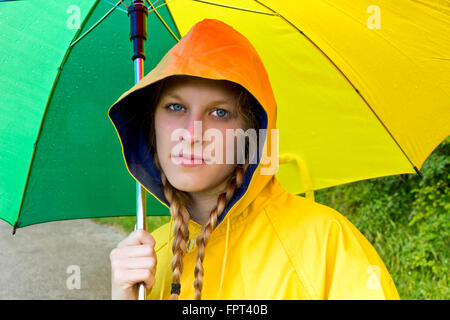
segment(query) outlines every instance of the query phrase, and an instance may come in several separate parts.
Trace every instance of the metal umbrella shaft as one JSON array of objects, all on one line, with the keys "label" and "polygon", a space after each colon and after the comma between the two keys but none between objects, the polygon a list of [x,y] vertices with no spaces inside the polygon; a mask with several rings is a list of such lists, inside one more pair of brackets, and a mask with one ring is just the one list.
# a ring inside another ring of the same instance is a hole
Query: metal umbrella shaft
[{"label": "metal umbrella shaft", "polygon": [[[137,210],[136,215],[136,229],[148,230],[147,224],[146,213],[146,190],[136,181],[136,206]],[[142,80],[144,62],[142,58],[138,58],[134,60],[135,66],[135,80],[136,84],[141,78]],[[146,290],[143,284],[139,284],[138,295],[138,300],[145,300],[146,294]]]},{"label": "metal umbrella shaft", "polygon": [[[144,71],[144,64],[145,56],[144,43],[147,37],[147,22],[148,10],[141,0],[135,0],[128,8],[128,16],[130,16],[130,39],[133,43],[133,54],[132,59],[134,62],[134,79],[136,85],[143,77]],[[146,218],[146,191],[137,181],[136,186],[136,224],[135,229],[148,230]],[[146,289],[143,283],[140,283],[138,289],[138,300],[146,300]]]}]

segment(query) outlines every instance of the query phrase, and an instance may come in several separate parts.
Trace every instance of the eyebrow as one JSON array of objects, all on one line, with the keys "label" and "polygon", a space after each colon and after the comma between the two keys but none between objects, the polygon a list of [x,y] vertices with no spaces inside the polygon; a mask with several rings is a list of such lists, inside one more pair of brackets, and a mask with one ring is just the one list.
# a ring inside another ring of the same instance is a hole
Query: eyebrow
[{"label": "eyebrow", "polygon": [[[229,101],[221,99],[217,100],[216,100],[209,103],[208,106],[220,104],[225,104],[229,105],[233,106],[232,105]],[[175,93],[170,93],[166,95],[165,94],[164,99],[173,98],[178,99],[183,102],[184,102],[183,98]]]}]

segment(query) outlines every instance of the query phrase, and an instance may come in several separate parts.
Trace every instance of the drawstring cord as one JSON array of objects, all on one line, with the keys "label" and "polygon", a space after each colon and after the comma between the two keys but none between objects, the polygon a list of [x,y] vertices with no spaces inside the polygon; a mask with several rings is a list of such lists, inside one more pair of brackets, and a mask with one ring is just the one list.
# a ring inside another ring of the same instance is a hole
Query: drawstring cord
[{"label": "drawstring cord", "polygon": [[160,294],[160,300],[162,300],[164,291],[166,277],[168,266],[168,261],[170,250],[170,236],[171,236],[173,220],[171,216],[170,220],[168,238],[167,243],[167,247],[166,260],[164,266],[165,266],[164,269],[161,287]]},{"label": "drawstring cord", "polygon": [[229,231],[230,229],[230,217],[228,217],[227,221],[227,225],[225,241],[224,255],[222,264],[222,268],[220,282],[219,288],[218,299],[222,298],[221,297],[222,288],[223,284],[223,280],[224,276],[226,263],[228,250]]}]

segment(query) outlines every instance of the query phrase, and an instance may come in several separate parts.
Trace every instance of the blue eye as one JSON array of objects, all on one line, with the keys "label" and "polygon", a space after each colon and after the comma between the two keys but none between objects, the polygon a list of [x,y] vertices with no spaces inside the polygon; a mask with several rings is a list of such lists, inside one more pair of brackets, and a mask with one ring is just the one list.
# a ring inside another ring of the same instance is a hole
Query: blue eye
[{"label": "blue eye", "polygon": [[[167,108],[171,111],[181,111],[183,107],[181,105],[177,104],[171,104],[166,107]],[[170,108],[173,106],[174,106],[174,108]]]},{"label": "blue eye", "polygon": [[213,112],[217,112],[217,116],[220,118],[225,118],[225,116],[229,113],[225,110],[221,109],[217,109]]}]

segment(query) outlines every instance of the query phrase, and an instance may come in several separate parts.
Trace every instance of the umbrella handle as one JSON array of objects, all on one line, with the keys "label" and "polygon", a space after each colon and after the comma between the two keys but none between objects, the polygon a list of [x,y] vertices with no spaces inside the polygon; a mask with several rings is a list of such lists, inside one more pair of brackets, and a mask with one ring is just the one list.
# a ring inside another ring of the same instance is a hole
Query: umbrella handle
[{"label": "umbrella handle", "polygon": [[282,164],[293,162],[296,163],[298,171],[299,171],[302,183],[305,189],[305,197],[315,201],[314,194],[314,189],[312,183],[310,174],[308,168],[305,161],[299,156],[292,154],[286,153],[279,156],[279,163]]}]

